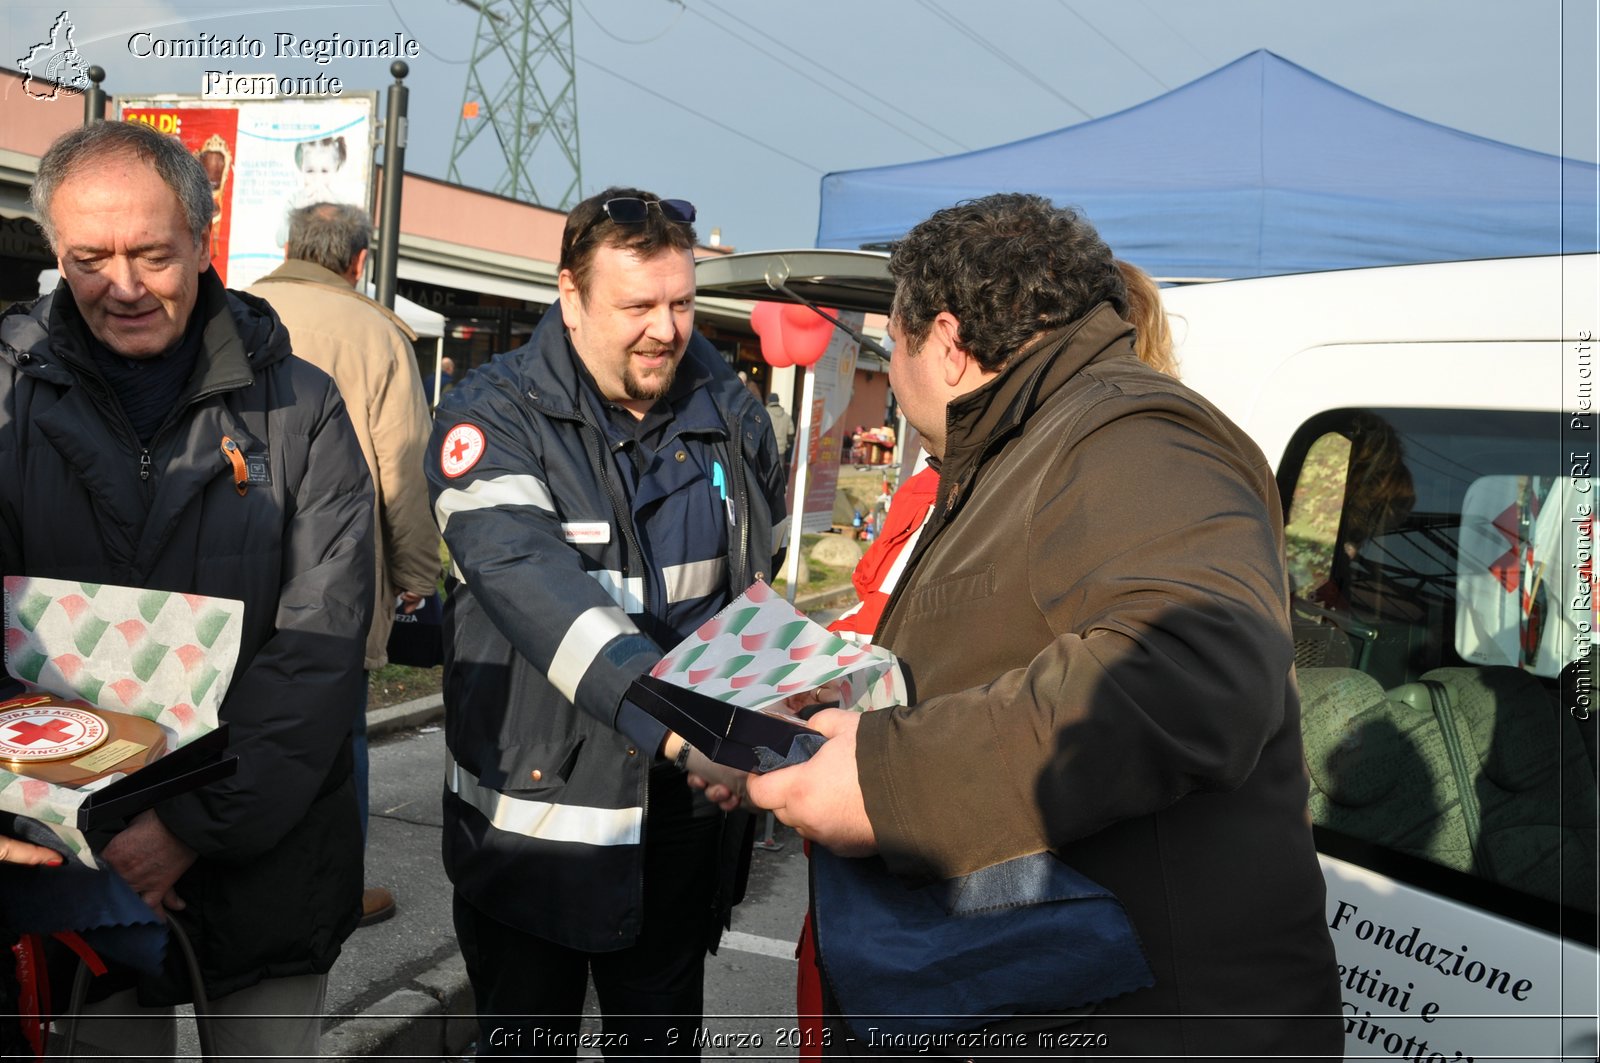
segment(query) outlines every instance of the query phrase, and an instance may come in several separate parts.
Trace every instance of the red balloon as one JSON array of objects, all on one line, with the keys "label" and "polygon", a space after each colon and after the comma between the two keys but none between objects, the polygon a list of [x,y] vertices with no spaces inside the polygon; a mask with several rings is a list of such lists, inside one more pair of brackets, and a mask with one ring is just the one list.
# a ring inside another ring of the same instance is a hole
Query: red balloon
[{"label": "red balloon", "polygon": [[[751,313],[751,326],[760,339],[763,359],[771,366],[781,368],[793,365],[808,367],[819,361],[832,337],[833,325],[808,307],[790,303],[758,302]],[[838,311],[823,308],[828,314],[836,316]]]},{"label": "red balloon", "polygon": [[[785,353],[796,365],[807,367],[814,365],[822,356],[831,340],[834,327],[829,321],[808,307],[795,304],[786,304],[781,309],[781,316]],[[836,311],[826,308],[822,309],[831,316],[837,316]]]},{"label": "red balloon", "polygon": [[781,368],[793,365],[795,360],[787,353],[781,320],[782,304],[771,302],[758,302],[751,313],[751,326],[759,337],[763,359],[771,366]]}]

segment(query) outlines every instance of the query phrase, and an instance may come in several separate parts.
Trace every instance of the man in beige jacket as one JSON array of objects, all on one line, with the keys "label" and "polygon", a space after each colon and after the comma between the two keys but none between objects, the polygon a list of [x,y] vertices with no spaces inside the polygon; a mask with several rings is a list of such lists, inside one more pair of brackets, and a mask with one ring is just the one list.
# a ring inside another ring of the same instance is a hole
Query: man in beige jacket
[{"label": "man in beige jacket", "polygon": [[[318,203],[290,212],[285,263],[248,290],[272,304],[289,330],[294,354],[324,370],[334,379],[344,399],[372,477],[376,500],[377,598],[366,646],[365,665],[368,671],[384,666],[397,595],[409,613],[433,590],[440,570],[437,532],[429,507],[422,463],[431,424],[411,340],[416,336],[399,316],[355,289],[367,259],[372,227],[367,212],[347,204]],[[354,720],[357,786],[365,838],[367,803],[366,703],[361,704]],[[372,886],[363,892],[362,926],[388,918],[396,909],[389,890]]]}]

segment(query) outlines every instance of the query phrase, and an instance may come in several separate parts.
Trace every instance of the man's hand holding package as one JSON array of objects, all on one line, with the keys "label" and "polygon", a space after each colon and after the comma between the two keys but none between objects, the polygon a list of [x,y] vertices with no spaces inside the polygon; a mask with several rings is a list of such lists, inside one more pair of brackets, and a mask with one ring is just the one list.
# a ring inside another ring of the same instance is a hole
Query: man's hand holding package
[{"label": "man's hand holding package", "polygon": [[168,830],[152,810],[146,810],[133,818],[125,829],[112,838],[102,854],[106,863],[121,876],[157,915],[165,908],[182,911],[186,904],[171,888],[196,860],[196,854]]},{"label": "man's hand holding package", "polygon": [[773,811],[779,820],[795,829],[807,840],[820,844],[839,855],[853,858],[877,853],[876,835],[866,814],[856,766],[856,733],[861,717],[857,713],[829,708],[808,719],[808,725],[828,738],[807,762],[748,779],[746,788],[751,804]]}]

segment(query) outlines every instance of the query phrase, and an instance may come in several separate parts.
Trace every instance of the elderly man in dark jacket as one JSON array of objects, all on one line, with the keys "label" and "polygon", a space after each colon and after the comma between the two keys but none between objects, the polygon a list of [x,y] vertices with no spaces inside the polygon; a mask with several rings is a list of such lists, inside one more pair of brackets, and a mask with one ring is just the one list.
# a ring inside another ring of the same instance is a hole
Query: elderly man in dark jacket
[{"label": "elderly man in dark jacket", "polygon": [[1342,1043],[1336,966],[1324,915],[1324,891],[1309,826],[1283,557],[1282,510],[1268,463],[1247,436],[1201,396],[1138,361],[1123,319],[1124,286],[1109,249],[1085,220],[1038,197],[1000,194],[940,211],[913,229],[894,251],[891,382],[898,401],[940,467],[939,498],[878,628],[878,641],[901,658],[914,693],[907,706],[863,715],[824,711],[812,723],[831,736],[811,762],[750,780],[748,796],[836,854],[880,857],[885,870],[913,884],[959,876],[1047,849],[1122,901],[1149,961],[1154,985],[1101,1002],[1069,1027],[1078,1040],[1124,1056],[1249,1058],[1338,1055]]},{"label": "elderly man in dark jacket", "polygon": [[[239,763],[235,776],[166,800],[134,818],[103,846],[103,859],[148,902],[184,927],[198,954],[218,1052],[239,1057],[316,1054],[326,974],[356,921],[361,890],[361,845],[350,767],[349,706],[361,697],[363,642],[373,606],[372,498],[369,475],[337,390],[326,374],[292,356],[286,332],[265,302],[225,290],[208,262],[211,189],[203,169],[178,141],[135,123],[100,123],[63,134],[42,159],[32,195],[64,278],[53,294],[0,317],[0,572],[99,582],[237,599],[244,603],[242,646],[220,713]],[[172,1054],[170,1011],[142,1021],[102,1019],[86,1023],[82,1034],[95,1048],[129,1056]],[[99,1009],[110,1015],[189,1001],[188,984],[170,974],[115,993]]]}]

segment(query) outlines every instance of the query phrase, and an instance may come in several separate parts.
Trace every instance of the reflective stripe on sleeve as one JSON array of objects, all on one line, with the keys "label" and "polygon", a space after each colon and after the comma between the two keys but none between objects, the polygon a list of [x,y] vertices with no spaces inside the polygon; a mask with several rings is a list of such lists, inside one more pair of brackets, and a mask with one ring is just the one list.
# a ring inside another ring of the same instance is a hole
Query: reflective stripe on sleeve
[{"label": "reflective stripe on sleeve", "polygon": [[631,614],[639,615],[644,613],[643,592],[643,579],[639,577],[629,577],[625,579],[618,570],[595,570],[587,573],[604,588],[621,609]]},{"label": "reflective stripe on sleeve", "polygon": [[446,751],[446,783],[451,792],[485,816],[492,826],[499,830],[541,840],[604,846],[640,844],[642,835],[643,807],[611,809],[561,804],[511,796],[485,786],[470,772],[454,761]]},{"label": "reflective stripe on sleeve", "polygon": [[576,690],[595,659],[613,639],[625,635],[639,634],[639,628],[616,606],[595,606],[580,614],[566,632],[547,670],[547,678],[559,693],[569,701],[576,702]]},{"label": "reflective stripe on sleeve", "polygon": [[662,571],[668,603],[675,603],[708,596],[723,589],[727,575],[727,562],[725,556],[708,560],[664,567]]},{"label": "reflective stripe on sleeve", "polygon": [[436,502],[434,512],[436,522],[442,533],[451,516],[458,512],[502,506],[531,506],[553,513],[555,508],[546,485],[536,477],[526,474],[516,474],[476,480],[464,488],[450,488],[441,492]]}]

